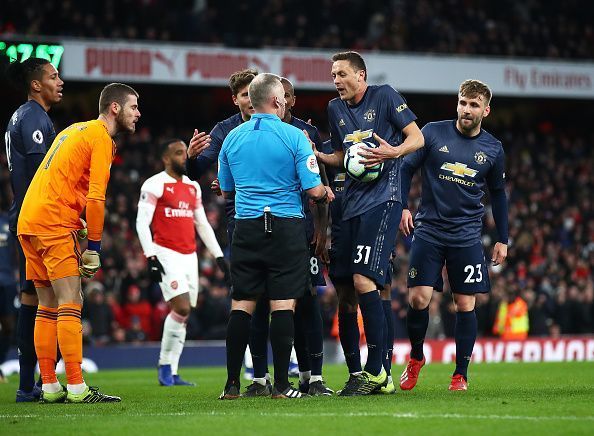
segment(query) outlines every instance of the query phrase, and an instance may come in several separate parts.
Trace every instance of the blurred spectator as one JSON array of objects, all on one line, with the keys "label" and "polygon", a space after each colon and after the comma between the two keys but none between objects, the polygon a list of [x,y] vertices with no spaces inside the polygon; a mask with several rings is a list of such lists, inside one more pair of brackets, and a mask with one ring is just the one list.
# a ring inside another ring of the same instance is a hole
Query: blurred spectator
[{"label": "blurred spectator", "polygon": [[519,290],[512,288],[507,291],[506,298],[500,302],[493,328],[493,333],[502,339],[507,340],[520,340],[524,339],[528,336],[529,326],[528,308],[526,303],[519,295]]},{"label": "blurred spectator", "polygon": [[0,34],[53,35],[76,37],[198,42],[235,47],[281,47],[348,48],[362,50],[480,55],[593,59],[594,53],[593,4],[582,0],[566,0],[562,2],[550,2],[501,0],[497,2],[454,0],[443,2],[394,0],[389,2],[377,0],[335,1],[242,0],[233,3],[233,12],[229,13],[225,2],[182,0],[173,7],[165,0],[138,3],[131,0],[80,3],[69,0],[60,2],[59,8],[54,0],[33,0],[23,3],[18,0],[4,0],[0,23]]},{"label": "blurred spectator", "polygon": [[126,338],[132,338],[136,341],[143,341],[150,337],[152,329],[151,321],[152,315],[152,308],[149,302],[142,298],[140,288],[136,285],[130,285],[127,291],[127,300],[122,306],[122,317],[120,323],[122,327],[126,330]]},{"label": "blurred spectator", "polygon": [[102,284],[97,282],[90,282],[86,288],[86,294],[85,304],[83,305],[82,318],[89,323],[89,335],[88,339],[95,345],[105,345],[111,341],[114,319],[112,308],[105,299],[104,288]]}]

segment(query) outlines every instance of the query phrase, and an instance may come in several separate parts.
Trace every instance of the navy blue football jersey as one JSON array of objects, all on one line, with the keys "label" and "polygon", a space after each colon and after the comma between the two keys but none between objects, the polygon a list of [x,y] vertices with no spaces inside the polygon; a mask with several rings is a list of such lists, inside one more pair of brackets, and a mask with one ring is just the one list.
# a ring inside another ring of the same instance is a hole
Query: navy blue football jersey
[{"label": "navy blue football jersey", "polygon": [[15,242],[14,236],[9,229],[9,225],[8,214],[1,212],[0,215],[0,259],[3,259],[0,262],[0,285],[6,285],[15,283]]},{"label": "navy blue football jersey", "polygon": [[54,127],[47,113],[39,103],[34,100],[30,100],[18,108],[9,120],[5,135],[5,140],[8,165],[14,197],[14,201],[9,210],[9,222],[10,230],[16,232],[18,217],[25,194],[39,164],[56,136]]},{"label": "navy blue football jersey", "polygon": [[[322,147],[322,142],[317,128],[294,116],[292,116],[290,124],[301,130],[306,130],[310,138],[317,148]],[[309,203],[309,198],[305,192],[302,194],[303,202],[303,206],[305,217],[306,233],[308,244],[312,241],[314,233],[314,222],[313,215]]]},{"label": "navy blue football jersey", "polygon": [[481,240],[482,221],[484,207],[481,201],[487,187],[491,191],[504,189],[505,182],[504,153],[502,143],[482,128],[477,136],[469,138],[458,131],[455,120],[446,120],[427,124],[422,130],[425,140],[425,146],[404,158],[404,165],[410,165],[414,171],[422,166],[422,190],[421,203],[415,219],[415,236],[435,244],[456,247],[468,247]]},{"label": "navy blue football jersey", "polygon": [[[345,151],[353,144],[359,142],[376,142],[373,138],[373,132],[394,146],[401,144],[403,140],[402,129],[417,119],[415,114],[411,111],[402,95],[388,85],[369,85],[363,98],[357,105],[350,105],[338,98],[331,100],[328,106],[328,115],[333,149]],[[401,159],[392,159],[384,162],[384,167],[379,177],[372,182],[365,183],[356,181],[347,177],[343,205],[343,219],[348,219],[361,214],[387,201],[401,201],[400,186],[400,169]]]},{"label": "navy blue football jersey", "polygon": [[[200,155],[194,159],[189,159],[186,161],[187,175],[193,180],[198,180],[212,165],[218,161],[218,157],[224,140],[229,133],[236,127],[243,123],[243,119],[240,112],[217,123],[210,133],[211,141],[210,146],[200,153]],[[235,212],[235,203],[233,199],[227,199],[225,206],[226,214],[228,218],[233,219]]]}]

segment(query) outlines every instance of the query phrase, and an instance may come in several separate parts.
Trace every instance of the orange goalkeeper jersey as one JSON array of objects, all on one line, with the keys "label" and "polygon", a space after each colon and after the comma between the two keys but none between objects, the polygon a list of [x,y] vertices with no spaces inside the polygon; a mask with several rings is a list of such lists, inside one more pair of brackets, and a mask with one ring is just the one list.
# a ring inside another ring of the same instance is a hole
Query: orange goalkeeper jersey
[{"label": "orange goalkeeper jersey", "polygon": [[75,123],[58,134],[32,180],[24,199],[18,222],[18,235],[55,235],[81,228],[79,217],[86,206],[86,215],[88,227],[88,239],[100,241],[103,227],[105,194],[110,174],[110,169],[115,153],[116,148],[104,122],[99,119],[86,122]]}]

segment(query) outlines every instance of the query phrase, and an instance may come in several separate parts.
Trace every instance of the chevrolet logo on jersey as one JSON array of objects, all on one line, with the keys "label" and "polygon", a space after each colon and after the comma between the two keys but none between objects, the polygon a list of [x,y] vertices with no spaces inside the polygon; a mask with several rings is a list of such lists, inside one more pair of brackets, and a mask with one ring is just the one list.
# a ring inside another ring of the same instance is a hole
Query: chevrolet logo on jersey
[{"label": "chevrolet logo on jersey", "polygon": [[364,131],[358,130],[353,131],[351,134],[346,134],[343,142],[346,143],[353,142],[351,143],[356,143],[363,142],[364,139],[371,138],[373,134],[373,129],[369,129]]},{"label": "chevrolet logo on jersey", "polygon": [[467,167],[467,165],[462,163],[457,162],[454,164],[446,162],[441,166],[441,169],[452,172],[454,175],[464,177],[466,176],[473,177],[479,172],[471,168]]}]

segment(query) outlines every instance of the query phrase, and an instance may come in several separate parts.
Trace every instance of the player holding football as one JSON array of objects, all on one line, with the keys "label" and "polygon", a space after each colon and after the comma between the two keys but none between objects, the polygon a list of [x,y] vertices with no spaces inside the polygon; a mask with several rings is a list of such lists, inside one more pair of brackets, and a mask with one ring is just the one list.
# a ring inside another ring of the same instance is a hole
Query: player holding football
[{"label": "player holding football", "polygon": [[[64,83],[55,67],[46,59],[30,58],[21,63],[13,61],[6,71],[10,82],[17,88],[27,94],[27,101],[16,110],[9,121],[5,135],[8,166],[14,198],[13,203],[9,211],[9,229],[16,238],[18,218],[27,189],[35,173],[56,135],[53,124],[47,113],[51,107],[62,100],[62,90]],[[39,303],[33,282],[26,280],[25,259],[20,244],[16,244],[19,253],[20,293],[20,305],[17,324],[17,344],[19,353],[19,388],[16,394],[16,402],[27,402],[38,401],[41,391],[35,384],[34,374],[37,361],[34,343],[34,330],[37,307]]]},{"label": "player holding football", "polygon": [[[502,263],[507,256],[508,222],[505,188],[504,150],[500,141],[481,128],[482,120],[489,115],[492,93],[488,86],[477,80],[466,80],[460,86],[458,96],[457,119],[429,123],[422,129],[426,147],[406,157],[402,169],[402,202],[404,209],[400,225],[401,230],[406,236],[415,228],[411,249],[408,279],[409,301],[407,328],[411,346],[410,359],[401,377],[400,386],[403,390],[413,389],[424,364],[423,345],[429,319],[428,308],[434,288],[440,288],[442,267],[446,266],[456,310],[455,340],[456,344],[456,366],[448,389],[456,391],[467,390],[467,371],[477,334],[477,321],[475,311],[475,294],[490,292],[490,282],[481,239],[482,220],[484,208],[480,201],[487,187],[490,193],[493,213],[499,238],[494,247],[491,259],[494,265]],[[414,223],[406,204],[413,172],[422,167],[422,192],[421,203]]]},{"label": "player holding football", "polygon": [[161,155],[165,169],[145,181],[141,188],[136,227],[144,253],[148,260],[149,274],[152,280],[159,283],[165,299],[168,303],[171,310],[165,320],[159,360],[158,379],[161,386],[186,385],[194,385],[183,380],[178,374],[178,366],[186,336],[186,323],[192,307],[196,307],[198,294],[198,262],[196,254],[196,231],[224,273],[227,282],[229,282],[229,269],[212,228],[209,223],[203,206],[201,189],[198,183],[190,180],[185,174],[186,169],[187,147],[183,141],[176,139],[165,141],[161,149]]},{"label": "player holding football", "polygon": [[[340,167],[346,151],[353,144],[366,141],[375,141],[377,148],[367,148],[363,154],[365,165],[384,164],[380,176],[372,182],[363,183],[347,178],[345,186],[341,227],[332,267],[332,272],[339,295],[339,328],[341,341],[351,375],[340,395],[368,395],[390,382],[383,366],[385,315],[380,294],[387,280],[390,256],[395,244],[397,228],[401,217],[400,188],[400,157],[423,147],[423,136],[415,121],[416,117],[400,94],[388,85],[375,86],[367,84],[367,70],[363,59],[357,52],[344,52],[333,55],[332,75],[339,98],[331,100],[327,108],[334,154],[327,155],[316,151],[316,155],[324,164]],[[368,356],[364,372],[358,359],[359,336],[356,320],[358,303],[361,309],[368,346]]]},{"label": "player holding football", "polygon": [[[81,319],[82,297],[80,276],[91,278],[100,268],[100,251],[104,220],[105,194],[116,149],[112,137],[122,132],[133,133],[140,114],[135,90],[125,84],[113,83],[104,87],[99,99],[99,117],[95,120],[73,124],[58,134],[35,175],[25,196],[18,221],[18,236],[26,258],[26,279],[33,280],[39,300],[35,324],[35,344],[42,380],[41,401],[51,403],[63,402],[88,403],[122,401],[119,397],[102,394],[95,388],[87,386],[82,376],[82,328]],[[81,226],[80,215],[85,208],[88,225],[88,246],[81,256],[76,235]],[[58,381],[55,370],[58,344],[65,363],[67,387],[63,388]]]}]

